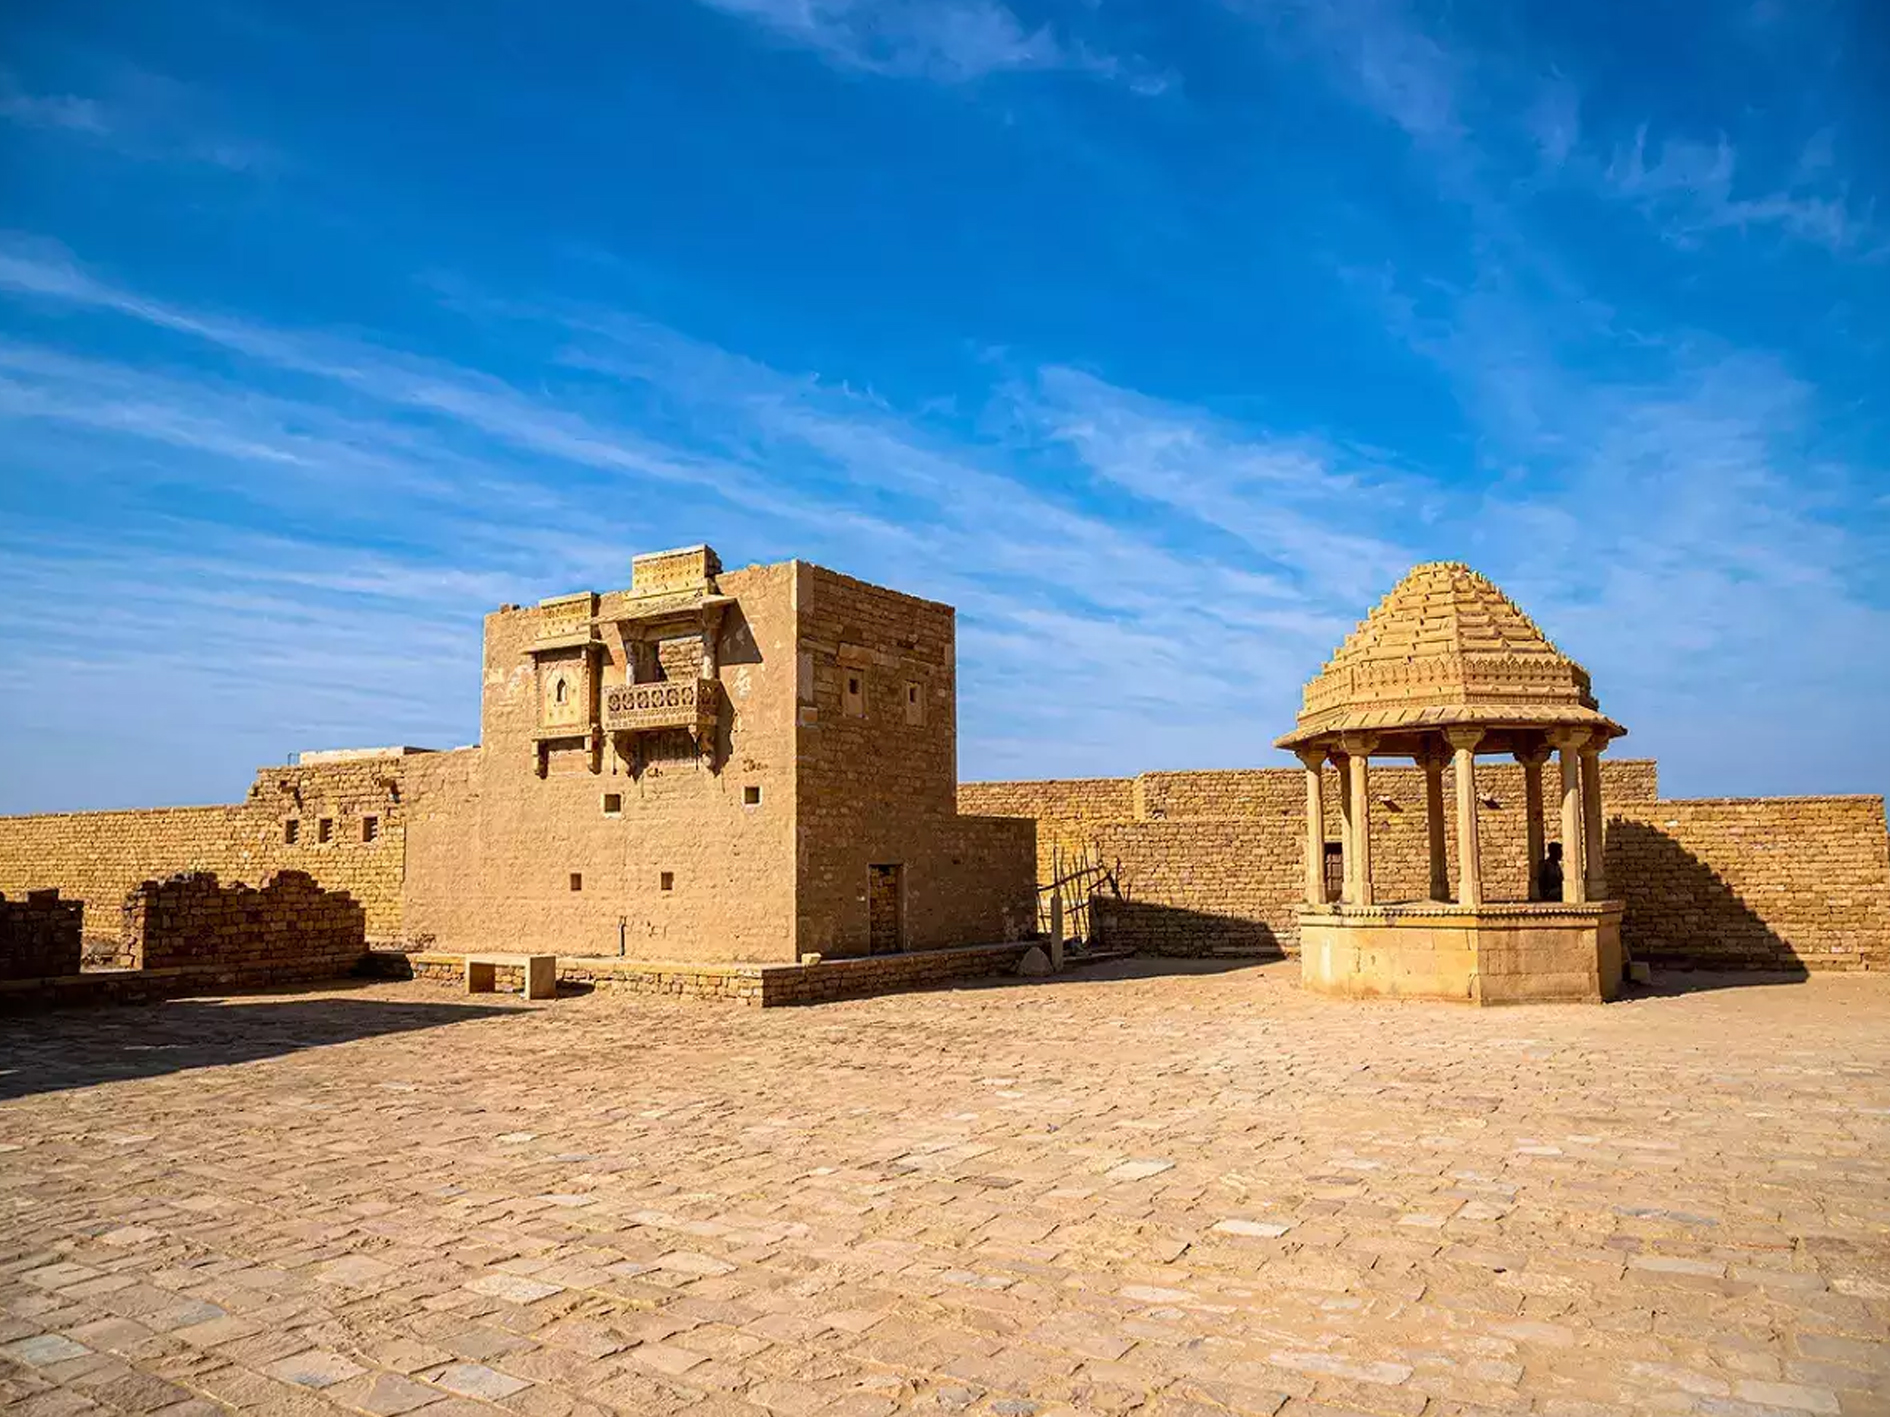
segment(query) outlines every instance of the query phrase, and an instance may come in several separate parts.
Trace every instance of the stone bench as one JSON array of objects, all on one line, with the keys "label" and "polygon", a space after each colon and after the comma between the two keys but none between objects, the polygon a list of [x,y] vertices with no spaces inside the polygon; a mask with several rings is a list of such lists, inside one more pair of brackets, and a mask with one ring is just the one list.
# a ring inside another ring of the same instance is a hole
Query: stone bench
[{"label": "stone bench", "polygon": [[466,992],[471,993],[495,992],[497,970],[502,967],[520,969],[524,981],[523,994],[528,999],[554,999],[556,992],[556,957],[552,955],[488,954],[468,954],[464,960]]}]

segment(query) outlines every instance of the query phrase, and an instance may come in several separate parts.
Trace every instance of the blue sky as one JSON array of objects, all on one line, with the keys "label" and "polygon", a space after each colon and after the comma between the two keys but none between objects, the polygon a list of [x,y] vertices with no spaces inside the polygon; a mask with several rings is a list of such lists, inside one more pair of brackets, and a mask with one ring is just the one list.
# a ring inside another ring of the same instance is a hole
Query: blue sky
[{"label": "blue sky", "polygon": [[731,565],[799,556],[958,605],[963,776],[1122,774],[1154,768],[1275,764],[1304,679],[1411,562],[1463,558],[1496,578],[1592,676],[1633,752],[1658,755],[1669,795],[1885,790],[1890,676],[1890,179],[1890,17],[1871,3],[1431,5],[1384,0],[652,0],[634,5],[70,4],[9,7],[0,40],[0,812],[233,799],[255,766],[304,748],[476,738],[479,616],[496,603],[625,584],[632,552],[708,539]]}]

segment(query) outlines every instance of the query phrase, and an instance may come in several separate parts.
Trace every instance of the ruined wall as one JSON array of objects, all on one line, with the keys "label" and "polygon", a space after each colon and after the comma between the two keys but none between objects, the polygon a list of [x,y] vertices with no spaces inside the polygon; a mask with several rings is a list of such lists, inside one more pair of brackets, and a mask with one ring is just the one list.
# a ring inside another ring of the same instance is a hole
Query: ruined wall
[{"label": "ruined wall", "polygon": [[[790,564],[723,573],[717,583],[737,604],[724,613],[717,636],[717,668],[725,699],[714,756],[699,757],[683,734],[644,735],[634,763],[607,741],[595,761],[579,739],[551,743],[544,777],[537,770],[540,685],[531,654],[546,607],[504,608],[486,618],[481,746],[435,757],[410,779],[405,919],[410,941],[439,949],[499,949],[672,960],[789,960],[793,959],[794,567]],[[626,682],[629,645],[607,628],[599,661],[602,688]],[[608,626],[633,600],[627,591],[599,595],[596,616]]]},{"label": "ruined wall", "polygon": [[1610,810],[1606,858],[1611,886],[1628,901],[1622,932],[1638,958],[1710,968],[1890,969],[1890,849],[1882,797],[1849,796],[1665,801]]},{"label": "ruined wall", "polygon": [[135,969],[211,969],[227,972],[247,983],[286,982],[345,975],[360,962],[367,949],[365,911],[344,891],[324,891],[307,872],[285,870],[273,874],[259,890],[240,883],[222,886],[213,872],[194,872],[142,883],[129,893],[123,907],[124,933]]},{"label": "ruined wall", "polygon": [[1035,929],[1035,829],[1028,821],[959,816],[956,770],[955,616],[951,607],[877,587],[817,566],[799,564],[798,571],[799,642],[797,667],[798,791],[798,952],[838,957],[867,955],[870,947],[869,878],[874,865],[899,866],[903,946],[919,950],[1013,940]]},{"label": "ruined wall", "polygon": [[38,979],[79,974],[81,966],[83,902],[61,899],[56,889],[30,892],[23,900],[10,900],[0,894],[0,980]]},{"label": "ruined wall", "polygon": [[142,881],[187,871],[215,871],[223,880],[257,884],[279,869],[303,870],[328,889],[347,889],[366,911],[370,937],[391,940],[402,934],[401,913],[404,825],[400,786],[405,766],[420,758],[396,756],[260,769],[245,801],[234,805],[0,817],[0,890],[12,894],[53,887],[85,903],[88,938],[117,939],[125,895]]}]

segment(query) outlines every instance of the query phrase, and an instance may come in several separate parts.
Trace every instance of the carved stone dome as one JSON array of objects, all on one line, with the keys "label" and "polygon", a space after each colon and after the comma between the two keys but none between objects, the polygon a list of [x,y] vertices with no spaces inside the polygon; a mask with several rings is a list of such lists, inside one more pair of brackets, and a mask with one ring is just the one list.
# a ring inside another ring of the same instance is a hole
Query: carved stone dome
[{"label": "carved stone dome", "polygon": [[1348,732],[1378,734],[1382,753],[1399,753],[1399,741],[1454,726],[1478,726],[1492,731],[1488,749],[1498,751],[1556,727],[1588,727],[1616,738],[1627,731],[1600,712],[1586,670],[1562,653],[1496,585],[1462,563],[1438,562],[1415,566],[1366,617],[1306,687],[1295,730],[1277,741],[1282,748],[1307,747]]}]

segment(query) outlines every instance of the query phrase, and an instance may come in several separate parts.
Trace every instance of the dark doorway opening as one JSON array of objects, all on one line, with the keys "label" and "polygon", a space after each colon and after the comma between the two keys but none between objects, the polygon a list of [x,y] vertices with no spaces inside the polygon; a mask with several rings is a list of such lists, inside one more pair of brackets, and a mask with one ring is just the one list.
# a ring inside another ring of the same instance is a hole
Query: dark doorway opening
[{"label": "dark doorway opening", "polygon": [[1344,864],[1342,843],[1328,841],[1324,845],[1323,867],[1327,900],[1339,901],[1344,893]]},{"label": "dark doorway opening", "polygon": [[898,864],[878,864],[869,866],[869,952],[874,955],[898,953],[904,949],[903,914],[903,867]]}]

